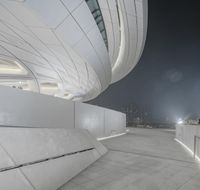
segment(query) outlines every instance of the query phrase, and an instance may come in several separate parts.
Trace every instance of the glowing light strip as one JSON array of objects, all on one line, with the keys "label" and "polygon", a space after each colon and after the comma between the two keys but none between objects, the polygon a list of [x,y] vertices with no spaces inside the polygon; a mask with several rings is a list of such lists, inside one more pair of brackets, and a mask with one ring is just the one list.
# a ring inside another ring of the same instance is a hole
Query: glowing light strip
[{"label": "glowing light strip", "polygon": [[5,68],[7,67],[3,68],[4,67],[0,68],[0,71],[10,71],[21,72],[21,69],[17,68],[19,69],[13,68]]},{"label": "glowing light strip", "polygon": [[97,138],[98,142],[99,141],[112,138],[124,135],[127,133],[119,133],[121,134],[112,135],[107,137]]},{"label": "glowing light strip", "polygon": [[119,50],[117,59],[112,69],[112,73],[114,74],[119,69],[123,62],[125,53],[125,46],[126,42],[125,37],[125,29],[122,11],[121,12],[121,7],[120,3],[118,3],[119,13],[120,18],[120,22],[121,38]]},{"label": "glowing light strip", "polygon": [[40,87],[44,90],[58,90],[58,89],[57,85],[56,87],[50,86],[42,86]]},{"label": "glowing light strip", "polygon": [[[194,152],[187,146],[183,143],[177,139],[175,138],[174,140],[180,144],[193,156],[194,156]],[[200,162],[200,158],[196,155],[195,154],[195,159],[199,162]]]},{"label": "glowing light strip", "polygon": [[41,89],[44,90],[55,90],[53,91],[58,90],[58,84],[56,83],[41,83],[40,86]]},{"label": "glowing light strip", "polygon": [[0,62],[3,62],[1,61],[9,63],[11,65],[3,65],[5,64],[1,65],[0,63],[0,72],[5,72],[3,73],[1,74],[16,74],[27,75],[28,72],[27,71],[23,66],[16,61],[12,61],[12,63],[10,60],[6,60],[2,59],[2,61],[0,58]]},{"label": "glowing light strip", "polygon": [[175,129],[165,129],[162,131],[174,132],[175,132]]}]

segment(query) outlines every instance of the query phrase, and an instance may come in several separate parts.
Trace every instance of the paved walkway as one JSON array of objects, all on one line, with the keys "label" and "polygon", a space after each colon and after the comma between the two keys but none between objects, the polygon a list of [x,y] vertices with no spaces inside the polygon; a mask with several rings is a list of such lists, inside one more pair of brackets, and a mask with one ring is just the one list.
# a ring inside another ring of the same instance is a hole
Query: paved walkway
[{"label": "paved walkway", "polygon": [[132,128],[128,134],[126,135],[106,140],[102,142],[110,151],[104,156],[66,184],[59,190],[200,190],[200,167],[186,151],[174,140],[175,132],[166,130],[156,129],[142,129]]}]

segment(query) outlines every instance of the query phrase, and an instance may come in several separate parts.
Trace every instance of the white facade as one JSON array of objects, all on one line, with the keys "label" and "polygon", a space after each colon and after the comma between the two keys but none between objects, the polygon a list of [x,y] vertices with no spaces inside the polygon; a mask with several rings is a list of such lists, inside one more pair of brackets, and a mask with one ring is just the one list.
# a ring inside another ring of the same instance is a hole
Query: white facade
[{"label": "white facade", "polygon": [[97,139],[109,138],[126,132],[126,118],[125,114],[112,110],[83,103],[70,101],[63,99],[31,92],[27,92],[17,89],[1,86],[0,89],[0,189],[5,190],[56,190],[107,152],[107,150]]},{"label": "white facade", "polygon": [[[16,0],[10,1],[6,0],[0,0],[0,84],[14,87],[73,100],[82,101],[93,99],[106,89],[110,84],[119,80],[128,74],[134,67],[137,63],[141,55],[145,42],[147,26],[147,0],[98,0],[98,5],[92,6],[90,0]],[[91,12],[92,8],[96,11]]]},{"label": "white facade", "polygon": [[0,0],[0,189],[5,190],[56,190],[103,155],[107,150],[98,140],[125,134],[126,130],[126,115],[116,111],[83,103],[70,101],[85,101],[96,97],[111,84],[121,79],[131,71],[138,61],[143,49],[146,35],[147,17],[147,0],[15,0]]},{"label": "white facade", "polygon": [[45,95],[35,93],[27,92],[2,86],[0,89],[0,127],[34,128],[54,128],[77,129],[84,129],[90,132],[94,137],[99,138],[107,137],[115,135],[126,132],[126,115],[123,113],[105,108],[84,103],[79,102],[75,102],[63,99]]},{"label": "white facade", "polygon": [[187,151],[190,155],[194,157],[199,163],[200,161],[200,126],[196,124],[192,125],[177,124],[176,127],[176,138],[175,140],[181,144]]}]

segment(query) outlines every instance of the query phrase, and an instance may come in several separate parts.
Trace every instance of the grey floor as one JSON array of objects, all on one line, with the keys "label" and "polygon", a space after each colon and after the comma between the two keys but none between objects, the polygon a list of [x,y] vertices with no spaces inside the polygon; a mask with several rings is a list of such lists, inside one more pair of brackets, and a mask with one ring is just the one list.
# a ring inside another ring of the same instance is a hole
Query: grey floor
[{"label": "grey floor", "polygon": [[60,190],[200,190],[200,167],[185,150],[185,149],[174,140],[175,132],[166,130],[156,129],[140,129],[132,128],[127,135],[122,136],[103,141],[101,142],[109,149],[108,153],[62,187]]}]

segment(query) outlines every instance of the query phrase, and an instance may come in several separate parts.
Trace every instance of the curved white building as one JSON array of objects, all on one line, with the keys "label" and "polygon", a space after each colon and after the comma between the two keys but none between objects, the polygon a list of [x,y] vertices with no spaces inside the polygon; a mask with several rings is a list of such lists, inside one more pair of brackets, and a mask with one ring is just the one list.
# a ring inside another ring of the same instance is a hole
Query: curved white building
[{"label": "curved white building", "polygon": [[22,89],[60,97],[73,100],[84,101],[95,98],[111,84],[123,78],[132,70],[139,60],[144,46],[147,28],[147,0],[0,0],[0,84]]},{"label": "curved white building", "polygon": [[[106,153],[107,149],[101,143],[97,141],[122,135],[126,133],[126,115],[120,112],[75,101],[86,101],[96,97],[112,83],[116,82],[128,74],[134,67],[140,58],[145,42],[147,26],[147,0],[0,0],[0,189],[5,190],[61,190],[64,185],[75,176]],[[52,96],[62,97],[57,98]]]}]

